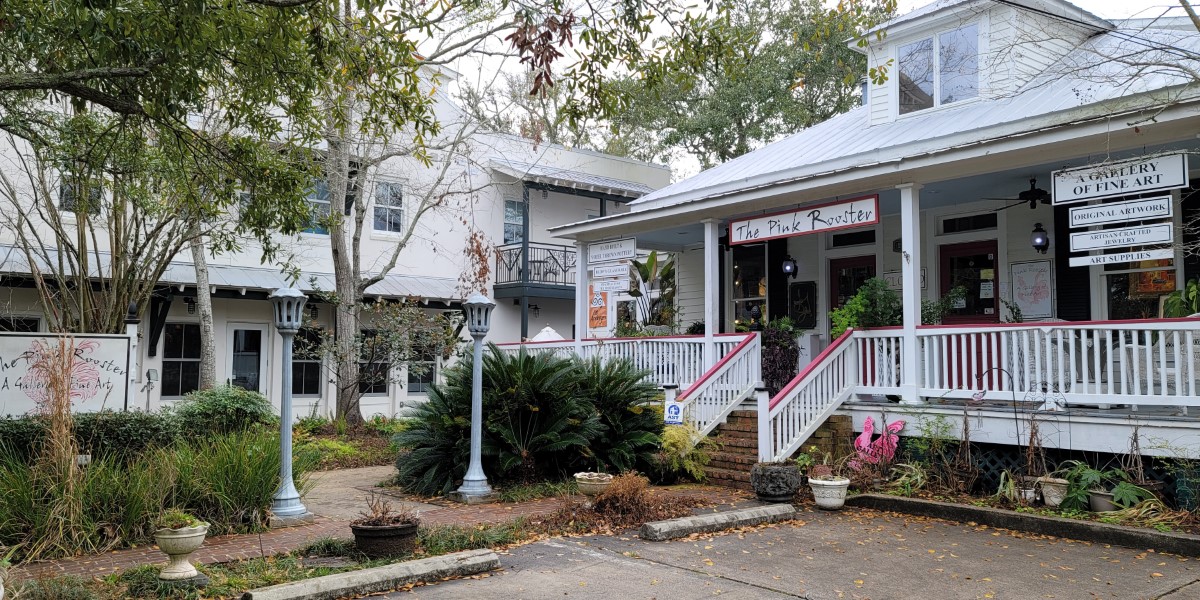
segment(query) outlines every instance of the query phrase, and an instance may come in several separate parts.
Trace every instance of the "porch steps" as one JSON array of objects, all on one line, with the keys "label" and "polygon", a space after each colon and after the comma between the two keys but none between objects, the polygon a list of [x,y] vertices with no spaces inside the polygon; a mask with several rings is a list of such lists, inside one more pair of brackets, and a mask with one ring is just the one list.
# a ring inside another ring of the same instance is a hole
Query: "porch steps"
[{"label": "porch steps", "polygon": [[717,427],[713,439],[719,446],[719,450],[712,454],[710,464],[705,468],[709,483],[719,486],[745,490],[750,490],[750,469],[758,461],[757,432],[757,411],[738,409],[730,413],[725,422]]}]

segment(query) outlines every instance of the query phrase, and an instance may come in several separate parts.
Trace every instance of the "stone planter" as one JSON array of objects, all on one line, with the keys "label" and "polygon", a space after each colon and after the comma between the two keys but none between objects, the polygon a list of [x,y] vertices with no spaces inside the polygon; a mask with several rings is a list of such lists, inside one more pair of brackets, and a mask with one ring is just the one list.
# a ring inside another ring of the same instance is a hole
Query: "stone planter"
[{"label": "stone planter", "polygon": [[161,551],[168,555],[170,561],[160,572],[159,579],[169,581],[184,580],[196,577],[200,574],[190,560],[190,556],[201,547],[209,527],[209,523],[202,523],[198,526],[175,529],[159,529],[154,534],[155,541]]},{"label": "stone planter", "polygon": [[607,489],[611,483],[612,479],[612,475],[603,473],[587,472],[575,473],[575,478],[578,489],[580,493],[589,497],[593,497],[601,493]]},{"label": "stone planter", "polygon": [[800,468],[796,464],[786,463],[758,463],[753,466],[750,475],[751,485],[759,500],[776,503],[792,502],[800,488],[802,475]]},{"label": "stone planter", "polygon": [[1109,512],[1119,510],[1119,507],[1112,502],[1113,497],[1111,493],[1103,490],[1090,490],[1089,495],[1089,503],[1091,511],[1096,512]]},{"label": "stone planter", "polygon": [[418,529],[418,522],[390,525],[350,525],[355,541],[356,548],[366,555],[372,558],[382,558],[400,556],[411,554],[416,545]]},{"label": "stone planter", "polygon": [[840,510],[844,505],[850,481],[848,478],[834,477],[829,479],[816,479],[810,478],[808,482],[812,490],[816,502],[819,508],[827,510]]},{"label": "stone planter", "polygon": [[1037,480],[1041,489],[1043,500],[1046,506],[1051,507],[1058,507],[1065,498],[1069,484],[1068,480],[1059,478],[1047,477],[1042,477]]}]

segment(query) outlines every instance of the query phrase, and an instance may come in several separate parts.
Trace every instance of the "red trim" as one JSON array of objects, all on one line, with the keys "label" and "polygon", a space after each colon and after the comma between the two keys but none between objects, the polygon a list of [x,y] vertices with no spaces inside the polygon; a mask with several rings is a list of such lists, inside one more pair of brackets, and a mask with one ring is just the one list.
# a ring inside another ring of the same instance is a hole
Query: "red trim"
[{"label": "red trim", "polygon": [[[727,226],[727,234],[730,246],[759,243],[770,240],[837,231],[874,225],[880,223],[879,204],[879,194],[867,195],[831,201],[827,203],[803,206],[797,208],[771,213],[763,214],[741,219],[731,220]],[[732,230],[736,223],[749,221],[762,218],[787,214],[793,214],[797,212],[842,204],[871,198],[875,200],[874,220],[872,221],[807,232],[787,234],[734,242]]]},{"label": "red trim", "polygon": [[818,368],[825,360],[830,355],[846,341],[851,338],[855,330],[851,328],[846,330],[837,340],[823,351],[811,362],[778,393],[770,400],[768,410],[773,409],[783,398],[788,393],[793,389],[811,372]]},{"label": "red trim", "polygon": [[677,402],[685,398],[705,382],[714,376],[717,370],[730,361],[758,335],[756,332],[750,332],[746,338],[736,346],[727,354],[688,388],[681,394],[677,398]]},{"label": "red trim", "polygon": [[[1133,319],[1119,320],[1089,321],[1056,321],[1050,322],[1036,321],[1016,323],[972,323],[954,324],[920,325],[917,329],[968,328],[980,327],[985,328],[1059,327],[1107,325],[1129,325],[1136,326],[1141,325],[1145,326],[1160,323],[1200,323],[1200,319],[1186,317],[1178,318]],[[876,329],[887,329],[885,328],[872,328]]]},{"label": "red trim", "polygon": [[[580,341],[587,342],[594,342],[648,340],[663,339],[661,340],[689,339],[701,339],[705,337],[703,334],[679,334],[681,335],[660,336],[624,337],[598,338],[585,338]],[[574,339],[565,339],[563,340],[536,341],[496,343],[497,346],[504,346],[538,344],[570,343],[574,343]],[[750,335],[745,332],[736,332],[732,333],[716,333],[713,337],[728,337]]]}]

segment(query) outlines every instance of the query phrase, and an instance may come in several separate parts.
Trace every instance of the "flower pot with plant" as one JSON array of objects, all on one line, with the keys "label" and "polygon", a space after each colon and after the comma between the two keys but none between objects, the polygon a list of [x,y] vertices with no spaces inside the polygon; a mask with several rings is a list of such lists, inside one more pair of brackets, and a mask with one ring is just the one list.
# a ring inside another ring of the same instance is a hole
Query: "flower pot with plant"
[{"label": "flower pot with plant", "polygon": [[613,480],[613,476],[609,474],[597,472],[579,472],[574,475],[577,487],[581,494],[591,497],[598,495],[607,489]]},{"label": "flower pot with plant", "polygon": [[1060,470],[1037,478],[1036,483],[1041,492],[1042,498],[1045,505],[1052,508],[1058,508],[1066,498],[1070,483],[1068,479],[1058,476],[1065,473]]},{"label": "flower pot with plant", "polygon": [[850,483],[850,479],[842,474],[842,463],[833,463],[830,453],[825,453],[820,463],[814,465],[810,468],[808,482],[818,507],[827,510],[837,510],[843,507]]},{"label": "flower pot with plant", "polygon": [[1087,505],[1094,512],[1107,512],[1128,508],[1140,502],[1155,497],[1152,493],[1132,483],[1127,472],[1119,468],[1110,469],[1102,471],[1079,461],[1070,461],[1064,477],[1069,481],[1068,492],[1062,504],[1068,508],[1082,508]]},{"label": "flower pot with plant", "polygon": [[750,478],[751,486],[758,499],[766,502],[781,503],[791,502],[795,497],[801,485],[801,468],[792,461],[783,462],[761,462],[754,465],[751,470]]},{"label": "flower pot with plant", "polygon": [[360,517],[350,522],[350,526],[357,549],[372,558],[381,558],[407,555],[413,551],[416,545],[419,522],[417,513],[409,509],[393,509],[391,503],[378,494],[371,494],[367,500],[368,511],[360,513]]},{"label": "flower pot with plant", "polygon": [[198,576],[199,572],[190,561],[191,555],[202,546],[210,525],[183,511],[173,509],[165,512],[159,517],[157,524],[159,528],[154,533],[155,541],[161,551],[168,555],[169,563],[160,571],[159,579],[169,581],[191,579]]}]

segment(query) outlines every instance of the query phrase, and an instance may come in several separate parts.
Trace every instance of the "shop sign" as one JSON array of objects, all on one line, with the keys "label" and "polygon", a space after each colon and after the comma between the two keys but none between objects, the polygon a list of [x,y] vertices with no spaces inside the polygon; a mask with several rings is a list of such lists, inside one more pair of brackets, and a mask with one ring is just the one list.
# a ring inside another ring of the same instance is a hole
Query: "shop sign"
[{"label": "shop sign", "polygon": [[731,221],[729,227],[730,245],[736,245],[872,225],[879,222],[878,195],[873,195],[825,204]]},{"label": "shop sign", "polygon": [[1174,257],[1174,251],[1168,247],[1167,249],[1161,249],[1125,252],[1114,254],[1095,255],[1069,258],[1069,263],[1071,267],[1100,265],[1148,260],[1154,260],[1169,259]]},{"label": "shop sign", "polygon": [[130,337],[122,335],[96,335],[78,334],[67,336],[58,336],[51,334],[27,334],[5,333],[0,335],[0,414],[22,414],[36,411],[46,406],[51,394],[51,383],[45,365],[59,359],[61,351],[74,356],[69,362],[69,390],[72,410],[78,412],[97,412],[105,409],[126,410],[129,392]]},{"label": "shop sign", "polygon": [[591,329],[601,329],[608,327],[608,294],[594,289],[591,285],[589,287],[588,326]]},{"label": "shop sign", "polygon": [[1094,231],[1078,232],[1070,234],[1070,251],[1075,252],[1143,245],[1169,243],[1173,242],[1173,226],[1170,222],[1151,225]]},{"label": "shop sign", "polygon": [[1069,208],[1069,219],[1070,227],[1074,228],[1157,218],[1173,216],[1173,203],[1170,195],[1122,202],[1116,202],[1075,207]]},{"label": "shop sign", "polygon": [[628,292],[631,288],[630,280],[627,276],[626,278],[595,280],[593,283],[594,290],[602,292]]},{"label": "shop sign", "polygon": [[620,264],[622,265],[601,266],[597,266],[592,269],[592,275],[597,278],[610,277],[617,277],[628,276],[630,272],[630,267],[626,264]]},{"label": "shop sign", "polygon": [[1139,158],[1057,171],[1053,172],[1053,184],[1052,203],[1058,205],[1073,203],[1091,199],[1112,198],[1131,194],[1184,187],[1188,183],[1187,157],[1185,153]]},{"label": "shop sign", "polygon": [[588,245],[588,259],[589,263],[595,263],[627,259],[632,259],[636,257],[636,241],[633,237],[624,239],[592,243]]}]

